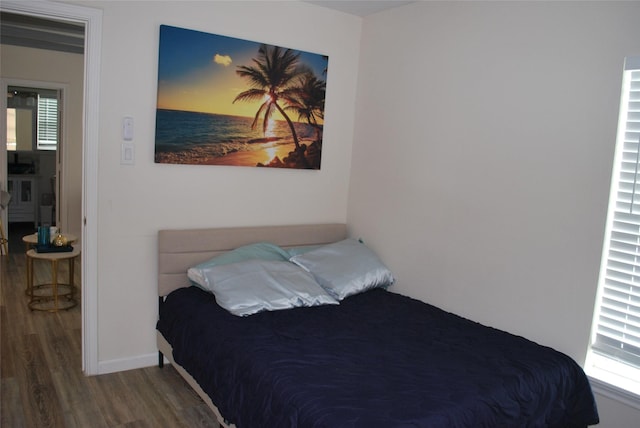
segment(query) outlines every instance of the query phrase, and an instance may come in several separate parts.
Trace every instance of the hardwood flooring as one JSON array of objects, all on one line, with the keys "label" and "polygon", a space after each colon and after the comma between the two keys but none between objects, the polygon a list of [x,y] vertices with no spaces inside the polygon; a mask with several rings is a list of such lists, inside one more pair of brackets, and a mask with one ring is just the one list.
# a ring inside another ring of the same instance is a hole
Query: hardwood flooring
[{"label": "hardwood flooring", "polygon": [[[215,417],[208,407],[190,388],[169,364],[163,368],[155,367],[97,376],[85,376],[81,369],[81,324],[80,293],[78,292],[78,307],[56,313],[31,311],[27,308],[25,257],[14,245],[14,252],[0,258],[0,427],[8,427],[218,427]],[[34,267],[36,283],[46,282],[50,277],[49,264],[36,262]],[[68,276],[67,263],[60,263],[61,277],[65,283]],[[75,284],[80,285],[80,262],[75,267],[76,275]]]}]

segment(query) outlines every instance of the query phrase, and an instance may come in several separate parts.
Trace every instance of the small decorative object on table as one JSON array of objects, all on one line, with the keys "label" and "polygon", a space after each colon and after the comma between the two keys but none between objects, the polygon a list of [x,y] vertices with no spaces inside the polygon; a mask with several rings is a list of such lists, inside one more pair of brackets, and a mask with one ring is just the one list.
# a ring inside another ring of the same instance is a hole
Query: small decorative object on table
[{"label": "small decorative object on table", "polygon": [[67,245],[67,239],[59,230],[52,241],[53,246],[58,247],[68,246]]},{"label": "small decorative object on table", "polygon": [[38,235],[37,242],[38,246],[45,246],[49,244],[50,242],[50,230],[48,226],[39,226],[37,232],[37,237]]},{"label": "small decorative object on table", "polygon": [[[68,244],[68,239],[57,228],[39,227],[38,230],[38,242],[36,246],[36,252],[41,253],[68,252],[72,251],[73,247]],[[55,234],[50,236],[49,235],[53,229]]]}]

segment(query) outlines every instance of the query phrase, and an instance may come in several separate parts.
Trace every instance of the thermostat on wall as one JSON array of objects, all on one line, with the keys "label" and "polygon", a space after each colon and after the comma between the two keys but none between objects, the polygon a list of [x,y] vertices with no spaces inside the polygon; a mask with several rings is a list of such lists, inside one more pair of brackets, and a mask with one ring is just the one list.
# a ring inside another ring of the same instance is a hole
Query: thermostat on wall
[{"label": "thermostat on wall", "polygon": [[125,117],[123,118],[122,127],[122,135],[124,140],[129,141],[133,140],[134,132],[134,122],[132,117]]}]

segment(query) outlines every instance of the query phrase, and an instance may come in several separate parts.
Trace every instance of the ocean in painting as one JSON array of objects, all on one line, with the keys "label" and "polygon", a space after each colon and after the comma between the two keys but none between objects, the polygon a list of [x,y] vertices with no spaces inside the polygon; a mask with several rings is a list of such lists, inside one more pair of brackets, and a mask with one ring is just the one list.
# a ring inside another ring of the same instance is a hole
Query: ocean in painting
[{"label": "ocean in painting", "polygon": [[[291,144],[293,140],[289,127],[285,121],[274,121],[266,132],[262,133],[262,121],[254,130],[250,129],[253,118],[194,112],[157,109],[156,118],[156,132],[155,149],[156,155],[193,151],[199,153],[205,153],[209,156],[218,157],[237,152],[263,150],[268,146]],[[309,144],[310,140],[315,139],[316,132],[312,126],[302,123],[294,123],[299,142]]]}]

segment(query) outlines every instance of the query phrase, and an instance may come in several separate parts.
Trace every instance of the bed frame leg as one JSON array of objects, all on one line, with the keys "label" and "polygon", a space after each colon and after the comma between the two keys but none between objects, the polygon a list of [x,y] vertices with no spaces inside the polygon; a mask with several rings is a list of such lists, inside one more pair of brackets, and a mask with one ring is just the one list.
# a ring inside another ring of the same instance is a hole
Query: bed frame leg
[{"label": "bed frame leg", "polygon": [[[158,364],[159,368],[163,368],[164,366],[164,357],[162,353],[163,352],[158,351]],[[158,305],[159,313],[164,301],[164,300],[163,296],[159,296]]]}]

